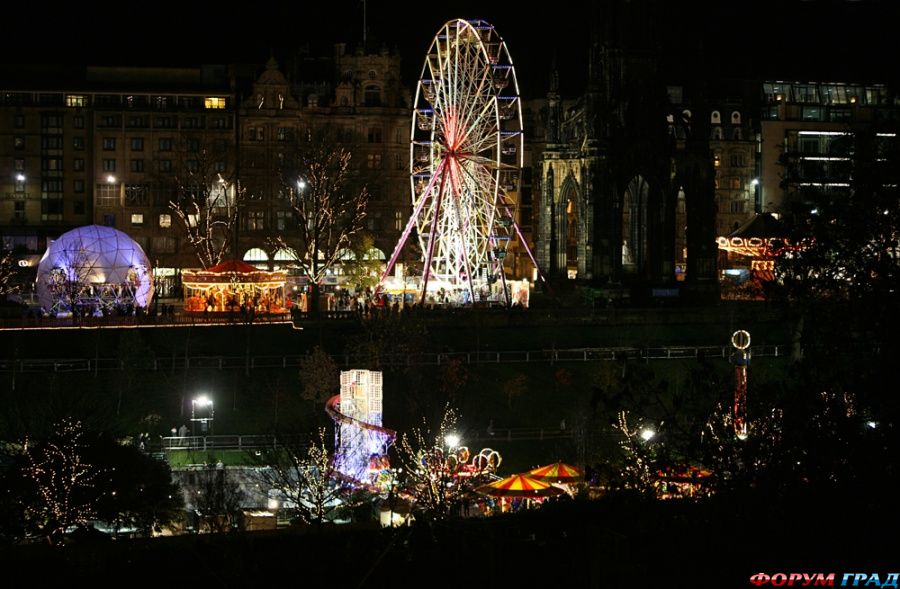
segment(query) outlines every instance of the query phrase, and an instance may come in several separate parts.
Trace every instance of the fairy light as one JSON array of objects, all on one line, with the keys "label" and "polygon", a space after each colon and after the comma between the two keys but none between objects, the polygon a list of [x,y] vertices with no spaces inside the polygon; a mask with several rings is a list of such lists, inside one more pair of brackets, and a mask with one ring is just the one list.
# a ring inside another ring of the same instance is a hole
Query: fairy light
[{"label": "fairy light", "polygon": [[445,444],[456,435],[457,413],[449,406],[445,411],[437,431],[432,432],[424,422],[421,428],[414,429],[411,434],[402,436],[399,446],[401,460],[406,478],[407,491],[413,498],[417,508],[435,519],[442,519],[448,516],[453,507],[463,502],[470,492],[485,481],[486,477],[496,472],[502,461],[500,454],[488,447],[473,456],[466,446],[450,447],[445,452]]},{"label": "fairy light", "polygon": [[34,484],[38,500],[31,509],[31,516],[42,524],[45,533],[51,538],[56,538],[72,525],[85,522],[94,517],[96,499],[85,495],[84,490],[93,488],[95,479],[100,473],[95,467],[84,461],[81,454],[83,431],[81,422],[66,419],[55,426],[56,433],[51,439],[39,444],[33,444],[26,438],[24,446],[28,464],[25,468],[25,474]]}]

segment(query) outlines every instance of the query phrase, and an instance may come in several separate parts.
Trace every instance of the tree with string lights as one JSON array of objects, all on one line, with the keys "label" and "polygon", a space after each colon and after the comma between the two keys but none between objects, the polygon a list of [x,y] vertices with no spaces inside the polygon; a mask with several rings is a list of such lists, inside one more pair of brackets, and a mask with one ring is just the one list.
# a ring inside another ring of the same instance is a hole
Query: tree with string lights
[{"label": "tree with string lights", "polygon": [[9,295],[17,292],[17,286],[13,284],[13,280],[17,273],[17,269],[14,262],[12,252],[6,250],[0,249],[0,301]]},{"label": "tree with string lights", "polygon": [[351,166],[352,153],[329,139],[326,133],[314,133],[307,142],[297,139],[284,158],[281,169],[281,181],[286,192],[290,195],[292,212],[296,223],[295,227],[274,237],[273,245],[290,253],[294,262],[310,280],[310,310],[316,310],[319,285],[324,281],[326,271],[335,265],[342,250],[350,246],[354,238],[363,228],[369,196],[366,186],[360,184]]},{"label": "tree with string lights", "polygon": [[32,500],[26,506],[26,521],[29,527],[47,538],[52,544],[60,544],[66,530],[72,526],[86,523],[94,516],[98,497],[94,489],[99,470],[84,460],[84,431],[81,422],[66,419],[55,425],[54,434],[42,442],[33,442],[27,439],[24,444],[25,465],[24,474],[33,492]]},{"label": "tree with string lights", "polygon": [[279,438],[278,446],[265,450],[256,460],[265,467],[258,470],[256,475],[262,484],[279,492],[283,501],[292,507],[298,519],[304,523],[320,525],[335,517],[338,507],[346,507],[349,494],[337,478],[333,463],[333,454],[326,440],[326,430],[320,427],[315,438],[307,442],[293,436]]},{"label": "tree with string lights", "polygon": [[170,172],[160,170],[160,184],[168,187],[172,196],[168,206],[178,218],[188,242],[193,249],[201,266],[205,269],[219,264],[233,245],[235,225],[238,221],[238,208],[243,201],[245,192],[234,179],[227,176],[227,171],[234,168],[228,163],[233,159],[227,145],[212,141],[204,141],[197,137],[186,137],[178,146],[175,169]]},{"label": "tree with string lights", "polygon": [[403,435],[398,449],[405,479],[405,490],[415,499],[415,510],[427,520],[441,520],[450,516],[472,496],[475,488],[486,482],[499,465],[499,456],[496,452],[485,450],[470,460],[468,448],[457,445],[459,440],[455,433],[457,413],[448,406],[444,410],[437,428],[431,428],[423,418],[422,428],[415,428],[410,435]]}]

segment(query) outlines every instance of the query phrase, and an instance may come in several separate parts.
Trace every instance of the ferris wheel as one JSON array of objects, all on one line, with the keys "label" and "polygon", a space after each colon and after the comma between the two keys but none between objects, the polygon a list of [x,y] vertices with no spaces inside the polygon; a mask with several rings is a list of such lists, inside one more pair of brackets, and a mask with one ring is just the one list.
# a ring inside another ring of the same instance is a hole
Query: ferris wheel
[{"label": "ferris wheel", "polygon": [[443,25],[431,43],[417,88],[411,131],[410,170],[413,213],[387,266],[382,282],[389,274],[412,231],[416,228],[423,259],[422,296],[423,302],[429,285],[468,294],[464,297],[473,303],[487,292],[500,292],[508,304],[504,263],[510,242],[518,237],[534,264],[534,260],[515,221],[515,203],[523,157],[522,115],[516,75],[507,47],[492,25],[480,20],[469,21],[457,19]]}]

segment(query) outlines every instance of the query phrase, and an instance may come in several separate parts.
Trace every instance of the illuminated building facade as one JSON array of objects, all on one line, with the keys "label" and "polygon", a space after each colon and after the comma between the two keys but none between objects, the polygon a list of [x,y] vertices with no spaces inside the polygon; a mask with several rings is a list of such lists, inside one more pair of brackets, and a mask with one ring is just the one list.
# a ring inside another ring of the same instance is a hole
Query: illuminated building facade
[{"label": "illuminated building facade", "polygon": [[[33,264],[47,246],[47,241],[74,227],[95,224],[118,228],[137,242],[160,274],[157,283],[160,295],[170,294],[178,268],[197,265],[168,204],[173,195],[173,173],[180,165],[192,166],[204,145],[218,145],[223,154],[233,150],[234,107],[227,71],[223,65],[200,68],[129,68],[89,67],[76,71],[21,68],[5,76],[0,96],[0,237],[4,247],[13,251],[25,267]],[[225,158],[214,163],[226,174],[233,174],[235,164]]]},{"label": "illuminated building facade", "polygon": [[219,178],[230,202],[234,202],[238,180],[244,194],[234,234],[237,240],[235,256],[259,265],[279,265],[267,243],[270,236],[292,228],[289,198],[280,179],[279,158],[293,141],[323,127],[332,131],[337,142],[352,152],[358,178],[367,183],[371,195],[366,227],[380,250],[390,252],[411,211],[408,172],[410,95],[400,82],[400,57],[385,50],[348,52],[341,43],[331,59],[297,59],[289,62],[290,82],[272,59],[258,76],[236,66],[205,66],[201,68],[11,68],[0,87],[0,238],[4,248],[13,251],[23,267],[35,267],[48,242],[71,228],[95,223],[123,230],[141,246],[153,264],[158,292],[163,296],[175,295],[181,269],[198,267],[198,261],[169,202],[179,194],[174,182],[191,174]]},{"label": "illuminated building facade", "polygon": [[851,192],[854,168],[859,165],[876,165],[886,161],[889,153],[896,152],[898,120],[900,116],[897,99],[884,84],[821,83],[766,81],[762,88],[761,135],[761,182],[763,211],[783,213],[796,204],[807,211],[814,210],[823,199],[846,198]]}]

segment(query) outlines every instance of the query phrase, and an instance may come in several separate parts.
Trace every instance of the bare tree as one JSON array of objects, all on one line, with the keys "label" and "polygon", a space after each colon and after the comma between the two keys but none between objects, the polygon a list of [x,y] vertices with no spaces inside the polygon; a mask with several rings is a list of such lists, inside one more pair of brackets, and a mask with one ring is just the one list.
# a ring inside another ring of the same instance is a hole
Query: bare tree
[{"label": "bare tree", "polygon": [[13,284],[13,280],[17,272],[17,268],[13,260],[12,252],[5,250],[0,250],[0,299],[4,298],[9,295],[15,293],[18,289],[17,285]]},{"label": "bare tree", "polygon": [[317,134],[309,142],[297,141],[290,153],[286,154],[281,170],[281,181],[291,196],[291,206],[297,223],[296,232],[278,235],[274,240],[276,246],[290,252],[298,266],[310,281],[311,309],[316,310],[318,288],[324,279],[326,271],[334,266],[342,249],[349,246],[353,237],[362,229],[369,197],[367,187],[358,185],[357,176],[351,166],[352,153],[328,139],[327,134]]},{"label": "bare tree", "polygon": [[423,427],[414,429],[411,436],[403,435],[398,448],[407,490],[415,498],[415,509],[427,519],[440,520],[448,517],[469,498],[476,487],[487,481],[487,476],[493,472],[498,464],[480,455],[469,463],[468,448],[447,448],[447,439],[454,431],[457,420],[456,412],[448,406],[444,410],[439,426],[434,430],[423,420]]},{"label": "bare tree", "polygon": [[229,475],[227,469],[220,464],[197,472],[196,485],[186,487],[195,508],[202,522],[210,532],[224,532],[235,527],[242,502],[244,498],[244,493],[237,481]]},{"label": "bare tree", "polygon": [[238,218],[238,207],[243,197],[243,189],[232,179],[228,177],[226,171],[234,167],[228,165],[230,153],[225,141],[203,141],[199,138],[189,136],[179,144],[174,174],[163,179],[163,183],[171,183],[173,196],[168,205],[179,219],[188,241],[203,268],[209,268],[220,263],[233,244],[235,224]]},{"label": "bare tree", "polygon": [[336,472],[333,466],[333,457],[326,440],[325,428],[320,428],[316,437],[306,444],[295,437],[280,439],[278,446],[267,450],[257,459],[265,466],[257,471],[260,482],[266,486],[279,492],[288,507],[295,510],[298,517],[302,522],[320,525],[332,517],[339,506],[344,505],[348,494],[335,477]]},{"label": "bare tree", "polygon": [[96,297],[89,281],[94,266],[85,247],[81,246],[75,249],[64,249],[57,258],[59,264],[42,280],[46,281],[41,287],[47,289],[50,294],[51,302],[51,308],[46,310],[52,315],[70,310],[73,322],[77,321],[81,310],[82,299],[94,300],[101,305],[100,297]]},{"label": "bare tree", "polygon": [[337,364],[333,358],[320,347],[316,346],[303,357],[300,362],[300,377],[303,388],[301,394],[304,399],[310,401],[314,404],[324,403],[331,395],[335,394],[337,388],[335,383],[339,383],[340,376]]}]

